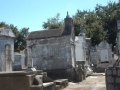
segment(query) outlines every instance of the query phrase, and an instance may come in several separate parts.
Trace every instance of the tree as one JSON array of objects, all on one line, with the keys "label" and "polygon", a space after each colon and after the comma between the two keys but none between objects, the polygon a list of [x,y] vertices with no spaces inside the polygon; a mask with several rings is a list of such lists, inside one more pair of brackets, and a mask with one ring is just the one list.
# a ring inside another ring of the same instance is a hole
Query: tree
[{"label": "tree", "polygon": [[0,27],[6,27],[11,29],[15,35],[16,36],[14,40],[14,50],[15,52],[19,52],[21,50],[25,49],[26,45],[26,36],[27,38],[29,28],[23,28],[20,30],[18,30],[17,26],[15,26],[12,24],[7,24],[4,22],[0,22]]},{"label": "tree", "polygon": [[42,26],[43,28],[48,30],[49,29],[63,28],[63,21],[61,20],[60,22],[60,14],[58,12],[57,15],[55,17],[47,19],[47,21],[42,23],[44,24]]},{"label": "tree", "polygon": [[[81,32],[79,31],[84,31],[86,35],[86,37],[87,37],[91,38],[92,42],[92,45],[95,46],[95,45],[100,43],[104,38],[108,43],[114,45],[112,46],[113,48],[116,44],[117,27],[117,20],[119,20],[120,18],[120,2],[116,3],[117,2],[111,2],[111,1],[105,6],[104,6],[97,4],[95,8],[96,9],[92,11],[88,10],[90,11],[84,10],[85,11],[77,10],[77,11],[73,17],[74,25],[75,34],[76,36]],[[46,29],[52,29],[59,28],[61,24],[59,20],[59,17],[58,18],[54,17],[56,18],[51,18],[46,21],[48,22],[44,22],[43,26],[45,30]],[[82,28],[79,27],[82,26]],[[63,26],[63,21],[62,24]],[[57,15],[59,16],[59,14]]]},{"label": "tree", "polygon": [[20,50],[18,48],[18,42],[19,42],[18,38],[19,32],[17,26],[15,26],[12,24],[8,25],[7,23],[9,29],[10,28],[13,32],[15,34],[14,45],[14,50],[15,52],[19,52]]},{"label": "tree", "polygon": [[22,28],[19,33],[17,41],[18,40],[19,41],[18,44],[18,50],[22,50],[26,48],[26,39],[29,33],[29,31],[28,33],[29,28]]},{"label": "tree", "polygon": [[[77,35],[81,32],[79,31],[84,31],[85,29],[85,21],[84,17],[86,16],[87,12],[88,11],[83,11],[83,12],[79,10],[77,10],[77,12],[73,17],[74,24],[75,36],[79,36]],[[82,28],[79,27],[83,26],[82,27]]]},{"label": "tree", "polygon": [[101,19],[103,28],[104,28],[104,30],[106,33],[106,38],[107,42],[113,45],[113,48],[116,44],[116,40],[117,30],[117,23],[116,23],[118,19],[119,21],[120,17],[120,9],[118,7],[120,4],[120,2],[117,3],[113,2],[109,2],[107,6],[96,5],[95,10],[95,12],[98,18]]},{"label": "tree", "polygon": [[[91,38],[92,44],[93,46],[99,43],[104,37],[103,28],[101,24],[101,22],[97,17],[96,15],[93,11],[89,12],[91,11],[87,12],[89,11],[83,11],[83,12],[79,10],[77,10],[77,14],[76,12],[75,16],[73,16],[75,33],[76,37],[80,32],[81,30],[85,32],[86,36],[86,37]],[[84,28],[81,29],[80,26],[81,24],[83,28],[84,26]]]},{"label": "tree", "polygon": [[[85,32],[87,37],[90,37],[92,41],[92,45],[96,45],[97,44],[103,39],[105,39],[108,43],[113,45],[113,48],[116,44],[116,40],[117,30],[117,23],[116,23],[118,19],[119,21],[120,17],[120,2],[116,3],[117,2],[111,2],[111,1],[107,4],[109,5],[104,6],[100,5],[97,4],[94,11],[83,11],[77,10],[77,12],[74,16],[74,17],[78,17],[75,19],[79,20],[79,22],[75,23],[75,28],[76,33],[77,36],[80,30],[81,29],[77,28],[76,27],[79,27],[79,24],[82,24],[84,27],[84,32]],[[78,18],[79,16],[79,19],[77,19]]]}]

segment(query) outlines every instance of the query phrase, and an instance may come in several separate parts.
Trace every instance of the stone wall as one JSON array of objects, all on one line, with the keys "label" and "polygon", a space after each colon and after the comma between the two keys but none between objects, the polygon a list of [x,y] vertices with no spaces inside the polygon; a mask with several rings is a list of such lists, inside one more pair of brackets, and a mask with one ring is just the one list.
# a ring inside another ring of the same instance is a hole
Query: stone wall
[{"label": "stone wall", "polygon": [[14,60],[14,39],[9,37],[0,37],[0,71],[6,71],[7,70],[6,67],[5,52],[5,47],[8,43],[11,47],[11,52],[10,50],[11,56],[11,60],[9,61],[11,65],[10,70],[12,70],[12,63]]},{"label": "stone wall", "polygon": [[[36,72],[32,72],[28,73],[30,72],[14,71],[16,72],[0,72],[0,81],[2,81],[2,83],[0,83],[0,90],[43,90],[43,84],[41,80],[39,80],[41,79],[36,76],[38,75],[36,70]],[[50,90],[49,88],[48,90]]]},{"label": "stone wall", "polygon": [[41,39],[33,40],[27,40],[28,62],[29,65],[32,58],[33,62],[33,66],[37,69],[42,70],[49,70],[64,69],[71,67],[75,67],[75,60],[74,49],[74,45],[72,45],[70,40],[71,36],[69,35],[67,36],[58,37],[52,38]]},{"label": "stone wall", "polygon": [[120,68],[109,68],[105,70],[107,71],[105,73],[106,79],[106,87],[107,89],[105,90],[120,90]]},{"label": "stone wall", "polygon": [[20,71],[22,68],[21,59],[21,55],[19,54],[15,54],[14,60],[15,58],[13,65],[13,71]]},{"label": "stone wall", "polygon": [[25,53],[26,53],[26,49],[21,51],[19,52],[21,53],[15,52],[14,55],[15,53],[14,57],[13,68],[14,71],[21,71],[21,69],[25,68],[27,65],[27,61],[26,57],[27,57]]}]

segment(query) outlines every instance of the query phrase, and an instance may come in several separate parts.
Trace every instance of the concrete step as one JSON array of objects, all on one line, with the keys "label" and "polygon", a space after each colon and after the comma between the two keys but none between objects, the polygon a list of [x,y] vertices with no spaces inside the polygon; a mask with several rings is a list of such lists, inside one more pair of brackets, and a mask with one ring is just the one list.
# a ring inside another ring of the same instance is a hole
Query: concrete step
[{"label": "concrete step", "polygon": [[67,85],[68,87],[68,79],[57,79],[59,80],[55,80],[56,85],[60,85],[61,90],[62,89],[66,87]]},{"label": "concrete step", "polygon": [[43,87],[46,87],[54,84],[54,82],[46,82],[48,83],[43,83]]},{"label": "concrete step", "polygon": [[[41,75],[36,75],[36,78],[38,78],[42,81],[43,89],[44,90],[56,90],[55,84],[56,85],[54,81],[48,77],[46,77],[46,72],[45,75],[39,74]],[[43,74],[44,74],[44,73],[43,72]]]},{"label": "concrete step", "polygon": [[45,82],[47,83],[43,83],[43,90],[56,90],[55,83],[53,82]]},{"label": "concrete step", "polygon": [[41,85],[33,85],[29,88],[32,88],[29,90],[43,90],[43,86]]}]

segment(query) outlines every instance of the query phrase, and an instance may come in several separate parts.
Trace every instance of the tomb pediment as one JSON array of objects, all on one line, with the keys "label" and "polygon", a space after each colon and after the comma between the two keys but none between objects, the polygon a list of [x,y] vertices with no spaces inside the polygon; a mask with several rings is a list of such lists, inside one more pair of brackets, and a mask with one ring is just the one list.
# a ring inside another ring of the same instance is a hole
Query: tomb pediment
[{"label": "tomb pediment", "polygon": [[12,30],[8,28],[3,28],[5,27],[1,28],[0,29],[0,36],[4,36],[13,37],[14,39],[15,36]]},{"label": "tomb pediment", "polygon": [[110,45],[104,40],[102,41],[101,42],[98,46],[98,47],[105,48],[110,48]]}]

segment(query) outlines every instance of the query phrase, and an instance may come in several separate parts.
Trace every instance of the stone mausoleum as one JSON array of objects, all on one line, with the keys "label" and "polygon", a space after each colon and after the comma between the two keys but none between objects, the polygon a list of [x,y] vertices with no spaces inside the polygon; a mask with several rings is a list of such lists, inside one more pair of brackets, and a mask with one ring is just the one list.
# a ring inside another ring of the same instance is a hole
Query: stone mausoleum
[{"label": "stone mausoleum", "polygon": [[14,40],[15,36],[12,30],[7,28],[0,28],[0,71],[12,71],[12,63],[14,60]]},{"label": "stone mausoleum", "polygon": [[76,63],[75,54],[75,46],[74,42],[75,40],[74,29],[72,17],[71,19],[68,14],[64,20],[64,25],[65,23],[64,29],[60,29],[44,30],[34,31],[29,34],[27,38],[27,46],[28,62],[28,66],[31,66],[33,63],[33,65],[36,69],[41,70],[47,71],[49,77],[51,77],[55,79],[60,78],[69,78],[67,79],[71,80],[75,77],[72,76],[74,75],[73,73],[75,70]]}]

